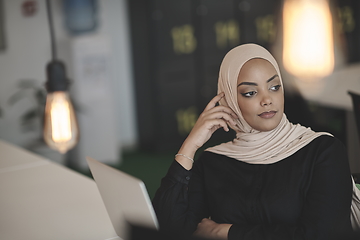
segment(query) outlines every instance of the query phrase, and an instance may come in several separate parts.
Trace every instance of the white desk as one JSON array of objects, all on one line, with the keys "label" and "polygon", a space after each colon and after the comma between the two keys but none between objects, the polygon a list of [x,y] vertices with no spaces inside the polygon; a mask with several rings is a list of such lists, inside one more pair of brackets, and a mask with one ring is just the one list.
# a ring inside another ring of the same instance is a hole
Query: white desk
[{"label": "white desk", "polygon": [[0,140],[0,239],[22,240],[25,239],[30,240],[55,239],[78,240],[82,239],[91,240],[101,240],[120,239],[116,234],[113,228],[95,183],[93,180],[78,173],[68,169],[27,151],[4,142]]}]

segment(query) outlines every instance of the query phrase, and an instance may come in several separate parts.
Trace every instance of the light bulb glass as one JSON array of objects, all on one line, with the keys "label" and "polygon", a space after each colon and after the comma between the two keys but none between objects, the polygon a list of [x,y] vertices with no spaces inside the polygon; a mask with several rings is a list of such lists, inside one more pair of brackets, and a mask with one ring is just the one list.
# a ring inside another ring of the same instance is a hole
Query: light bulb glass
[{"label": "light bulb glass", "polygon": [[60,91],[56,92],[48,93],[46,101],[44,123],[44,129],[43,133],[45,142],[52,148],[64,154],[65,153],[72,148],[77,144],[79,135],[78,126],[75,113],[68,94],[69,93]]},{"label": "light bulb glass", "polygon": [[302,79],[308,79],[321,78],[331,74],[334,68],[334,50],[333,35],[332,18],[328,1],[326,0],[285,0],[283,10],[283,60],[284,66],[288,72]]}]

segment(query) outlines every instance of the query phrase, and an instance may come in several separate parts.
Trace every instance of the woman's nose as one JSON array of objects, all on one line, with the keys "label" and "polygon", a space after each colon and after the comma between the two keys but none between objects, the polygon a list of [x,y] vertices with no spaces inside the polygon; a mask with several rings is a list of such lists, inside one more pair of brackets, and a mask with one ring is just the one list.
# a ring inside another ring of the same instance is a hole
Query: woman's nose
[{"label": "woman's nose", "polygon": [[263,96],[261,100],[261,106],[267,106],[272,104],[272,100],[270,96],[267,94]]}]

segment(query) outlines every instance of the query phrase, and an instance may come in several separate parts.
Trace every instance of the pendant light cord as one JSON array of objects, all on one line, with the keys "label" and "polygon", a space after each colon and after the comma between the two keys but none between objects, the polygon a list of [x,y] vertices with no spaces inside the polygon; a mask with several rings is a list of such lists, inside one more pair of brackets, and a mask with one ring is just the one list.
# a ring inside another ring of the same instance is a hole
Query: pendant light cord
[{"label": "pendant light cord", "polygon": [[55,33],[53,23],[52,14],[51,1],[53,0],[46,0],[46,5],[48,16],[49,27],[50,33],[51,53],[52,57],[51,61],[47,64],[47,77],[46,88],[48,92],[63,91],[68,91],[69,86],[69,80],[68,80],[66,75],[65,64],[59,60],[58,61],[57,56],[55,38]]},{"label": "pendant light cord", "polygon": [[54,29],[52,16],[51,5],[50,0],[46,0],[46,5],[47,9],[48,19],[50,34],[51,48],[52,56],[52,60],[56,60],[57,58],[57,54],[55,44],[55,34]]}]

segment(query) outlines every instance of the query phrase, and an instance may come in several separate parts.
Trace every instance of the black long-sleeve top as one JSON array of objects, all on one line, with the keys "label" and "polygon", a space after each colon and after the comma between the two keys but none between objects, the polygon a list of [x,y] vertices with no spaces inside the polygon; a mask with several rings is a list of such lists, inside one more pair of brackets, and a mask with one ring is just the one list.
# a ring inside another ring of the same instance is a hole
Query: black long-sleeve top
[{"label": "black long-sleeve top", "polygon": [[228,234],[228,239],[256,240],[264,239],[271,240],[275,239],[284,240],[296,239],[313,240],[326,240],[343,233],[351,232],[350,213],[352,190],[352,183],[346,151],[342,143],[338,139],[328,136],[320,136],[291,156],[272,164],[250,164],[221,155],[205,151],[194,164],[189,172],[176,161],[173,162],[154,197],[153,203],[162,231],[190,235],[195,231],[198,223],[204,218],[209,217],[217,223],[228,223],[232,224]]}]

